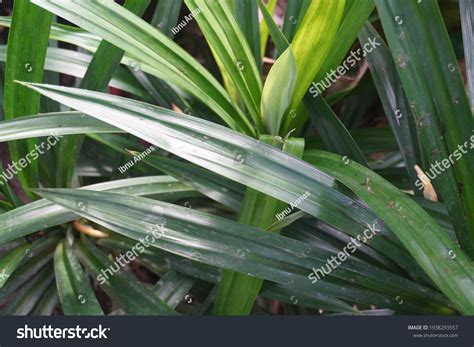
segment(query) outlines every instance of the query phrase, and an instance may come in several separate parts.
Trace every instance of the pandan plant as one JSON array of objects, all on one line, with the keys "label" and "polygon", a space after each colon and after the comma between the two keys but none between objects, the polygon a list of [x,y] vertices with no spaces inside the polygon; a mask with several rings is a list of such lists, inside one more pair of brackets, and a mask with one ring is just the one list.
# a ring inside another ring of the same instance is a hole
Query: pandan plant
[{"label": "pandan plant", "polygon": [[[3,113],[0,128],[2,163],[0,214],[0,312],[5,315],[177,315],[323,314],[386,315],[394,314],[429,315],[474,314],[474,142],[472,105],[474,101],[473,1],[399,0],[188,0],[129,0],[118,2],[110,0],[15,0],[11,11],[0,19],[5,44],[0,47]],[[3,11],[12,3],[3,1]]]}]

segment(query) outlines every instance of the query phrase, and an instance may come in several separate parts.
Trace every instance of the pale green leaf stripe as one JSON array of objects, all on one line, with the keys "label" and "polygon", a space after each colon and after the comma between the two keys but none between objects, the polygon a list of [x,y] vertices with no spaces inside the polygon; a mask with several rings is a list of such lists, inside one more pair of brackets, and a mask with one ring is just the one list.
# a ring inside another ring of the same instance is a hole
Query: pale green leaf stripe
[{"label": "pale green leaf stripe", "polygon": [[57,245],[54,255],[54,265],[57,288],[62,309],[65,315],[103,315],[103,312],[91,287],[88,277],[82,268],[78,260],[73,253],[71,247],[64,243],[69,241],[67,241],[62,241]]},{"label": "pale green leaf stripe", "polygon": [[[5,70],[5,79],[4,102],[5,119],[11,119],[39,112],[40,95],[24,88],[23,86],[14,83],[15,79],[34,82],[41,82],[43,78],[43,71],[52,15],[38,6],[32,4],[27,0],[19,0],[14,2],[12,25],[9,33],[7,55]],[[17,175],[23,188],[38,186],[38,164],[35,160]],[[17,162],[35,148],[36,140],[32,140],[18,142],[9,144],[11,159]]]},{"label": "pale green leaf stripe", "polygon": [[342,0],[335,1],[331,0],[320,0],[318,1],[312,1],[301,24],[300,25],[291,44],[292,51],[295,57],[298,70],[298,79],[292,106],[293,109],[297,109],[308,89],[311,83],[323,65],[326,58],[335,40],[337,31],[342,18],[346,1]]},{"label": "pale green leaf stripe", "polygon": [[[124,133],[120,129],[98,120],[91,120],[91,117],[80,112],[72,111],[67,112],[62,112],[42,114],[27,116],[15,119],[0,122],[0,142],[4,142],[8,141],[55,135],[59,136],[64,135],[87,133]],[[82,120],[87,117],[87,124]]]},{"label": "pale green leaf stripe", "polygon": [[[69,222],[77,218],[75,214],[45,199],[41,199],[7,212],[0,215],[0,244],[4,243],[49,227]],[[152,176],[120,180],[92,185],[83,187],[82,189],[91,189],[99,191],[106,190],[134,195],[165,195],[169,193],[179,192],[194,191],[193,189],[178,181],[174,178],[169,176]]]},{"label": "pale green leaf stripe", "polygon": [[[91,52],[95,51],[99,45],[102,39],[98,36],[94,34],[79,28],[71,26],[53,22],[51,25],[50,35],[50,39],[56,40],[73,44],[85,49]],[[11,27],[12,17],[6,16],[0,16],[0,26]]]},{"label": "pale green leaf stripe", "polygon": [[[44,69],[48,71],[52,71],[69,75],[80,78],[83,78],[92,57],[91,55],[70,50],[52,47],[48,47],[47,52]],[[151,99],[149,94],[134,80],[132,75],[123,67],[120,67],[110,82],[109,86],[129,92],[142,98],[148,101]],[[5,62],[7,47],[6,45],[0,45],[0,62]]]},{"label": "pale green leaf stripe", "polygon": [[406,252],[398,248],[396,239],[375,214],[358,202],[333,189],[333,179],[305,162],[272,147],[221,126],[193,117],[169,111],[162,108],[115,96],[70,88],[45,85],[29,85],[42,93],[69,106],[80,110],[120,128],[172,153],[221,175],[253,188],[290,204],[297,200],[307,191],[312,194],[297,207],[353,236],[361,233],[370,225],[375,223],[379,226],[384,237],[375,239],[371,245],[377,249],[385,248],[386,252],[381,252],[393,258],[401,266],[409,272],[418,271],[418,267],[410,257],[406,257]]},{"label": "pale green leaf stripe", "polygon": [[262,85],[259,70],[246,39],[227,4],[222,1],[194,0],[185,0],[186,5],[189,7],[192,13],[196,13],[195,18],[206,38],[214,54],[216,54],[220,62],[225,68],[227,74],[233,82],[259,130],[263,130],[260,114],[260,99],[262,91]]},{"label": "pale green leaf stripe", "polygon": [[[232,128],[248,134],[254,134],[254,129],[244,114],[232,104],[228,95],[216,79],[187,52],[161,32],[149,24],[112,1],[90,1],[74,0],[66,1],[30,0],[34,3],[70,21],[75,24],[96,34],[125,51],[130,58],[138,62],[143,62],[143,70],[165,80],[171,80],[174,84],[198,98],[218,115]],[[144,70],[145,65],[150,69]]]},{"label": "pale green leaf stripe", "polygon": [[[321,151],[311,151],[305,158],[311,161],[318,167],[334,176],[357,194],[378,214],[397,236],[435,284],[444,292],[456,306],[459,311],[465,314],[474,314],[474,267],[469,259],[458,246],[451,240],[440,226],[417,204],[409,197],[374,172],[354,162],[344,163],[338,155]],[[369,180],[370,190],[363,184]]]}]

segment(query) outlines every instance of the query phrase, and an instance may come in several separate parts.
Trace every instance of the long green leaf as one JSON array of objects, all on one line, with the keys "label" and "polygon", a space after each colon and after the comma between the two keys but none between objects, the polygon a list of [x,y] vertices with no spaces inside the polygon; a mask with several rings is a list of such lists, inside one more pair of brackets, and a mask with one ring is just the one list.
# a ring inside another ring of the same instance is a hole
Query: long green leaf
[{"label": "long green leaf", "polygon": [[173,309],[185,298],[187,294],[194,284],[195,283],[194,279],[182,274],[176,272],[172,270],[170,270],[163,276],[153,289],[156,295],[157,295]]},{"label": "long green leaf", "polygon": [[[121,133],[122,131],[101,121],[91,120],[89,116],[79,112],[72,111],[70,112],[61,112],[22,117],[18,119],[14,119],[1,122],[0,133],[0,142],[54,135],[59,136],[64,135],[86,133]],[[87,123],[82,122],[83,117],[88,117]]]},{"label": "long green leaf", "polygon": [[[46,200],[42,199],[18,208],[0,215],[0,244],[24,236],[42,229],[72,221],[78,217],[76,215]],[[193,191],[193,189],[168,176],[156,176],[154,177],[144,177],[127,179],[98,184],[84,187],[84,189],[107,190],[135,195],[152,195],[165,200],[169,193],[188,191]],[[81,205],[84,209],[88,206]]]},{"label": "long green leaf", "polygon": [[414,168],[416,164],[421,162],[419,156],[418,141],[413,116],[412,118],[410,107],[405,95],[388,47],[380,36],[370,23],[367,23],[359,35],[362,46],[372,39],[376,39],[381,45],[366,57],[374,83],[380,98],[390,126],[394,133],[408,173],[410,178],[411,183],[414,189],[417,177],[416,172]]},{"label": "long green leaf", "polygon": [[[216,300],[214,307],[214,313],[218,315],[246,315],[250,313],[260,290],[264,280],[243,274],[230,271],[224,271],[217,291]],[[267,229],[275,223],[277,218],[276,215],[280,213],[286,208],[285,204],[280,201],[248,187],[245,195],[242,208],[239,217],[239,222],[257,227],[263,229]],[[300,158],[303,154],[304,148],[304,140],[291,138],[284,142],[283,150]],[[275,138],[265,136],[260,140],[275,146],[281,145]]]},{"label": "long green leaf", "polygon": [[[368,225],[377,224],[385,238],[373,238],[373,247],[383,247],[385,253],[391,256],[408,272],[417,271],[417,265],[397,246],[392,244],[393,236],[378,217],[360,203],[346,196],[332,188],[333,179],[304,162],[277,149],[218,125],[189,116],[178,114],[161,108],[114,96],[71,88],[42,85],[30,85],[42,93],[69,106],[80,110],[129,132],[155,145],[196,164],[290,204],[307,192],[312,195],[300,203],[299,208],[355,237],[366,229]],[[357,208],[346,208],[352,206]]]},{"label": "long green leaf", "polygon": [[464,50],[465,56],[466,72],[472,112],[474,113],[474,45],[474,2],[467,0],[460,0],[459,4],[460,4],[461,19],[463,38]]},{"label": "long green leaf", "polygon": [[[198,261],[281,283],[290,283],[295,287],[306,291],[338,287],[324,279],[315,283],[308,280],[308,270],[322,264],[334,254],[321,248],[317,249],[304,243],[202,212],[152,200],[112,193],[98,193],[82,190],[51,189],[39,191],[41,195],[111,230],[161,249]],[[402,293],[412,305],[417,302],[428,310],[443,312],[449,312],[448,303],[441,295],[421,285],[354,259],[350,259],[340,265],[338,269],[330,273],[329,277],[345,280],[348,286],[351,281],[367,290],[372,289],[395,296]],[[76,208],[78,201],[88,202],[89,207],[85,209]],[[337,296],[344,299],[344,293],[340,292]],[[351,289],[357,291],[356,287]]]},{"label": "long green leaf", "polygon": [[[261,296],[270,299],[278,300],[290,304],[295,304],[294,298],[298,297],[299,305],[316,308],[321,308],[338,312],[352,311],[351,306],[336,298],[332,295],[318,293],[314,291],[306,292],[292,288],[290,284],[282,285],[271,282],[265,282],[262,288]],[[199,280],[203,280],[215,284],[219,283],[220,272],[219,268],[181,257],[161,250],[156,248],[148,248],[142,259],[149,259],[155,264],[165,263],[171,269]],[[114,249],[118,249],[127,250],[134,246],[134,240],[118,235],[112,235],[108,238],[99,240],[99,245]],[[357,301],[354,296],[350,301]]]},{"label": "long green leaf", "polygon": [[254,130],[244,114],[233,105],[225,91],[207,70],[183,49],[155,28],[112,1],[83,1],[53,2],[46,0],[32,0],[32,2],[100,36],[104,39],[125,51],[128,57],[137,63],[141,62],[141,69],[164,80],[170,80],[176,85],[199,99],[208,106],[232,128],[237,129],[248,134],[254,134]]},{"label": "long green leaf", "polygon": [[281,31],[274,21],[271,13],[269,9],[264,3],[263,0],[256,0],[263,17],[263,21],[265,22],[274,44],[278,50],[282,52],[286,50],[289,46],[289,41]]},{"label": "long green leaf", "polygon": [[[365,158],[357,144],[344,126],[320,94],[315,99],[308,92],[304,98],[305,104],[313,121],[318,129],[326,147],[342,155],[347,155],[351,158],[361,163],[366,164]],[[273,40],[280,51],[285,51],[289,44],[282,32],[278,28],[268,12],[262,0],[258,0],[258,4],[265,20],[270,30]],[[293,109],[287,114],[285,125],[282,130],[283,135],[290,130],[289,126],[293,124],[293,118],[298,118],[301,122],[306,118],[307,112],[301,108],[297,110]]]},{"label": "long green leaf", "polygon": [[[107,87],[120,64],[125,52],[108,41],[103,40],[98,47],[88,66],[87,70],[80,84],[80,88],[97,91],[101,91]],[[71,185],[76,166],[84,139],[84,135],[76,135],[63,138],[58,151],[58,165],[56,175],[56,187],[67,187]],[[123,7],[139,17],[143,15],[150,2],[149,0],[127,0]]]},{"label": "long green leaf", "polygon": [[330,0],[321,0],[319,1],[312,1],[301,24],[300,25],[291,44],[292,51],[295,57],[298,73],[298,79],[292,105],[295,110],[302,100],[308,89],[311,83],[321,68],[335,40],[337,31],[343,14],[345,4],[345,0],[334,1]]},{"label": "long green leaf", "polygon": [[[414,116],[424,156],[430,165],[434,165],[435,169],[423,167],[425,172],[429,170],[437,173],[433,181],[434,185],[446,204],[462,248],[472,257],[474,257],[474,180],[474,153],[471,149],[472,145],[474,122],[473,116],[447,31],[437,2],[431,1],[401,3],[396,1],[376,0],[377,7],[387,39]],[[439,174],[436,166],[441,169]]]},{"label": "long green leaf", "polygon": [[[83,78],[92,57],[88,54],[77,52],[71,50],[52,47],[49,47],[47,51],[44,69],[48,71],[52,71],[73,76],[79,78]],[[138,96],[146,100],[150,100],[149,94],[134,80],[132,75],[123,67],[120,67],[117,71],[115,75],[111,80],[109,86],[120,89]],[[7,46],[3,45],[0,48],[0,61],[6,61],[6,56]]]},{"label": "long green leaf", "polygon": [[[122,270],[117,261],[114,263],[88,239],[82,233],[80,242],[75,243],[74,248],[75,253],[92,275],[96,277],[99,284],[108,295],[113,298],[118,305],[126,314],[135,315],[175,315],[176,313],[172,308],[165,303],[148,288],[141,283],[131,274]],[[118,271],[111,271],[117,267]],[[105,270],[109,270],[110,276]]]},{"label": "long green leaf", "polygon": [[344,163],[338,155],[322,152],[314,151],[306,157],[312,161],[316,166],[334,176],[361,197],[389,226],[431,279],[452,301],[460,312],[467,314],[474,314],[474,267],[469,259],[461,249],[449,238],[441,227],[420,207],[413,200],[376,174],[364,167],[354,162]]},{"label": "long green leaf", "polygon": [[311,0],[295,0],[291,1],[288,1],[285,9],[283,26],[282,27],[282,32],[288,41],[291,42],[297,29],[302,21],[311,2]]},{"label": "long green leaf", "polygon": [[[103,40],[98,47],[93,57],[88,66],[86,73],[81,81],[80,88],[91,90],[100,91],[106,88],[116,71],[124,55],[124,51],[110,43]],[[140,17],[142,16],[149,4],[150,0],[128,0],[124,2],[123,8]]]},{"label": "long green leaf", "polygon": [[[269,29],[266,23],[266,21],[261,21],[259,30],[260,32],[260,53],[263,58],[265,55],[268,41],[269,33]],[[275,12],[276,7],[277,3],[277,0],[269,0],[266,6],[266,7],[271,15]],[[257,6],[259,1],[255,1],[253,2],[257,4]]]},{"label": "long green leaf", "polygon": [[225,1],[185,0],[185,2],[193,13],[197,13],[195,17],[213,52],[225,69],[225,73],[232,81],[235,87],[238,91],[258,130],[263,131],[262,121],[260,115],[260,101],[262,90],[262,84],[259,69],[252,54],[252,51],[245,37],[229,7]]},{"label": "long green leaf", "polygon": [[[12,24],[9,33],[5,75],[5,93],[4,97],[5,109],[5,119],[11,119],[39,112],[40,95],[15,83],[15,79],[34,82],[41,82],[43,78],[43,71],[52,15],[48,12],[26,0],[19,0],[14,2]],[[38,186],[38,165],[36,161],[31,161],[29,165],[18,173],[19,180],[24,188]],[[17,162],[35,149],[36,140],[30,140],[25,142],[13,143],[9,144],[12,160]]]},{"label": "long green leaf", "polygon": [[315,79],[317,81],[321,80],[331,69],[335,69],[341,63],[354,42],[357,38],[357,35],[375,8],[375,0],[352,0],[350,1],[346,1],[346,5],[344,9],[344,14],[336,34],[337,40],[335,40],[333,45],[330,50],[330,53],[322,66]]},{"label": "long green leaf", "polygon": [[51,316],[58,302],[58,297],[56,283],[52,282],[43,295],[41,299],[35,307],[31,315],[40,316]]},{"label": "long green leaf", "polygon": [[63,241],[57,245],[54,257],[54,263],[56,282],[62,309],[65,315],[103,315],[103,312],[92,289],[87,276],[73,252],[71,246],[66,243],[68,241]]},{"label": "long green leaf", "polygon": [[[329,73],[331,69],[335,69],[341,63],[356,39],[357,35],[375,7],[374,0],[352,0],[345,3],[343,18],[337,30],[336,37],[327,56],[319,70],[316,76],[313,76],[314,82],[318,82],[322,79]],[[288,118],[284,128],[288,131],[294,128],[299,128],[306,119],[306,115],[303,113],[292,119]],[[326,123],[333,123],[334,121],[330,119],[332,115],[323,113],[320,117],[327,118]]]},{"label": "long green leaf", "polygon": [[174,177],[181,182],[186,184],[214,200],[236,211],[240,210],[244,192],[244,187],[232,181],[226,179],[208,170],[203,169],[195,165],[167,158],[155,156],[148,156],[144,162],[161,171]]},{"label": "long green leaf", "polygon": [[260,71],[262,65],[260,47],[260,43],[261,37],[260,37],[258,13],[257,5],[255,0],[233,0],[233,6],[235,9],[235,16],[238,23],[252,51],[255,62],[258,69]]},{"label": "long green leaf", "polygon": [[15,297],[0,311],[0,315],[27,315],[39,301],[53,279],[54,277],[52,266],[47,266],[37,274],[27,283],[15,293]]},{"label": "long green leaf", "polygon": [[277,60],[271,69],[266,80],[262,95],[261,106],[262,116],[268,133],[274,135],[279,135],[282,121],[289,110],[293,97],[297,80],[297,68],[295,59],[293,55],[291,47],[288,47]]},{"label": "long green leaf", "polygon": [[6,255],[0,258],[0,289],[4,285],[12,273],[13,273],[24,258],[26,254],[26,250],[30,250],[30,246],[27,244],[16,248],[12,251]]},{"label": "long green leaf", "polygon": [[175,25],[177,23],[181,7],[182,7],[182,0],[160,0],[157,5],[151,22],[152,25],[158,28],[166,35],[171,38],[173,34],[172,29]]},{"label": "long green leaf", "polygon": [[[95,51],[99,45],[101,41],[100,37],[85,30],[84,29],[68,25],[52,22],[50,32],[50,39],[73,44],[83,48],[91,52]],[[6,16],[0,16],[0,26],[11,27],[12,21],[12,17]]]},{"label": "long green leaf", "polygon": [[367,162],[361,150],[349,132],[322,96],[318,95],[315,99],[312,95],[307,94],[304,99],[304,103],[307,108],[312,121],[315,125],[326,147],[331,150],[341,155],[346,156],[366,166],[368,166]]}]

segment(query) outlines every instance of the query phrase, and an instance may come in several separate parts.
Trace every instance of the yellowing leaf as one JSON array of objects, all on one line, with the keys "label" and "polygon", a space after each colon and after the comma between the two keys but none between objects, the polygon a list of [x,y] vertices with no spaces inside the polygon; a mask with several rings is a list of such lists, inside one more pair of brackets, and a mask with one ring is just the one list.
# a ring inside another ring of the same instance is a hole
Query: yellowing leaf
[{"label": "yellowing leaf", "polygon": [[336,34],[343,15],[346,0],[333,1],[335,0],[319,0],[317,1],[312,1],[291,45],[292,50],[296,60],[297,68],[299,73],[295,93],[292,104],[293,109],[298,106],[313,80],[322,66],[336,38]]}]

